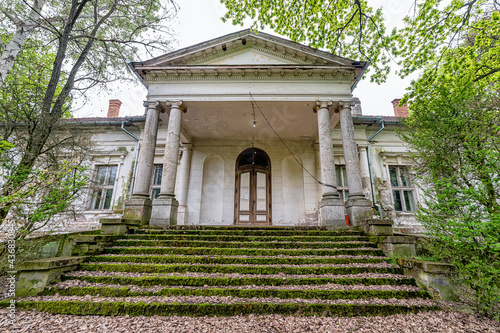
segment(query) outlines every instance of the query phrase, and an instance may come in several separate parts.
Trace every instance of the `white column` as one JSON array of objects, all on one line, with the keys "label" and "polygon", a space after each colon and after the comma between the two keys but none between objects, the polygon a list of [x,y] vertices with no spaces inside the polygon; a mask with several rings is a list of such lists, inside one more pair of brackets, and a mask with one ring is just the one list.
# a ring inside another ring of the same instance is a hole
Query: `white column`
[{"label": "white column", "polygon": [[163,165],[162,183],[160,189],[160,193],[157,199],[153,200],[151,219],[151,224],[160,226],[177,224],[177,214],[178,202],[175,198],[175,187],[178,163],[181,122],[181,117],[182,113],[181,109],[182,101],[168,101],[167,106],[171,107],[169,118]]},{"label": "white column", "polygon": [[357,145],[355,139],[354,125],[352,119],[351,107],[352,101],[340,102],[341,112],[340,122],[341,126],[343,146],[349,190],[349,197],[345,204],[350,223],[352,225],[358,225],[362,224],[367,220],[372,218],[372,212],[371,203],[365,196],[363,192],[363,188],[361,179],[360,164]]},{"label": "white column", "polygon": [[349,197],[364,197],[362,186],[360,171],[357,145],[355,139],[354,126],[353,126],[350,102],[340,102],[341,110],[341,115],[340,119],[344,156],[349,189]]},{"label": "white column", "polygon": [[328,108],[332,105],[332,101],[318,101],[317,115],[318,119],[318,134],[320,150],[321,173],[322,179],[322,198],[320,204],[320,221],[322,225],[345,225],[345,213],[343,203],[336,188],[335,169],[333,143],[330,124],[330,116]]},{"label": "white column", "polygon": [[[316,178],[319,182],[320,181],[322,180],[321,175],[321,164],[320,155],[319,144],[314,144],[315,155],[316,169]],[[318,183],[318,197],[321,198],[322,196],[322,188],[321,184]]]},{"label": "white column", "polygon": [[133,192],[133,196],[149,197],[149,192],[153,167],[158,127],[159,115],[159,110],[158,108],[159,102],[145,102],[144,104],[147,108],[146,120],[143,132],[140,151],[137,163],[136,178]]},{"label": "white column", "polygon": [[189,182],[191,160],[192,144],[187,143],[182,145],[181,150],[182,150],[182,154],[180,162],[180,182],[178,192],[179,201],[178,222],[179,225],[185,225],[187,216],[187,201]]},{"label": "white column", "polygon": [[317,111],[318,117],[318,131],[320,151],[321,170],[322,180],[322,192],[323,196],[339,196],[338,190],[333,186],[336,185],[333,142],[331,134],[330,117],[328,108],[332,105],[332,102],[318,102],[319,107]]},{"label": "white column", "polygon": [[175,197],[175,188],[179,151],[181,120],[181,116],[182,112],[180,108],[183,102],[170,102],[166,105],[171,107],[169,118],[167,137],[163,162],[163,168],[162,183],[160,189],[160,195],[165,195],[171,197]]},{"label": "white column", "polygon": [[141,149],[138,157],[136,174],[132,197],[126,202],[123,214],[123,219],[140,221],[141,224],[146,224],[150,221],[152,207],[149,192],[153,167],[157,136],[159,117],[159,101],[147,101],[143,104],[146,108],[146,119],[141,142]]}]

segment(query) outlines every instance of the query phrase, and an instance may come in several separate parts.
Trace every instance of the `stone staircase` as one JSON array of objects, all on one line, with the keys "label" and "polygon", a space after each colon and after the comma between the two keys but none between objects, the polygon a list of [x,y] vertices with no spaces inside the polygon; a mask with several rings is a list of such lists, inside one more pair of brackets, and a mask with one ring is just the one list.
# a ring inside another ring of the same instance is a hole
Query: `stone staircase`
[{"label": "stone staircase", "polygon": [[389,263],[383,253],[358,229],[328,230],[322,227],[238,227],[178,226],[167,229],[149,229],[133,228],[131,234],[116,236],[111,246],[106,247],[102,254],[91,257],[75,271],[65,273],[60,282],[46,289],[39,295],[20,299],[16,307],[64,314],[87,315],[157,315],[226,316],[244,314],[324,315],[333,316],[383,315],[433,310],[437,308],[426,292],[417,287],[413,278],[402,275],[402,269]]}]

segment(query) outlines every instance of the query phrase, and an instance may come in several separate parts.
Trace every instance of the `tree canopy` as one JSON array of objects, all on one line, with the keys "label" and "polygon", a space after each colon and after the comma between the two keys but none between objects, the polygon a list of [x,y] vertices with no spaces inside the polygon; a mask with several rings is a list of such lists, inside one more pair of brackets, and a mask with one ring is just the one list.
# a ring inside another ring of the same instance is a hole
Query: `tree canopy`
[{"label": "tree canopy", "polygon": [[[123,77],[127,70],[126,60],[146,54],[150,56],[157,51],[165,52],[168,48],[171,37],[168,25],[177,8],[172,1],[150,0],[73,0],[69,1],[51,0],[16,0],[0,2],[0,17],[5,24],[1,27],[3,35],[2,54],[0,69],[9,67],[7,63],[14,63],[7,72],[15,67],[19,59],[19,50],[7,56],[3,57],[12,45],[21,50],[26,46],[26,41],[33,40],[38,42],[31,44],[39,47],[33,51],[44,54],[53,60],[44,62],[41,57],[36,65],[44,67],[42,72],[50,74],[43,77],[43,84],[37,84],[37,97],[26,105],[17,104],[21,113],[16,115],[18,122],[28,112],[35,112],[37,117],[35,122],[25,121],[25,140],[18,140],[19,136],[2,138],[8,141],[12,139],[18,154],[9,177],[1,184],[0,193],[2,200],[0,207],[0,221],[3,221],[15,203],[12,199],[30,182],[30,177],[51,147],[57,146],[51,141],[59,120],[68,114],[71,98],[77,92],[84,92],[89,88]],[[21,92],[18,101],[26,101],[32,91],[26,84],[27,91]],[[15,100],[6,98],[2,101],[4,110],[8,109]],[[33,70],[34,64],[26,64],[25,71]],[[30,27],[28,36],[23,35],[26,27]],[[7,75],[3,81],[13,83]],[[28,84],[31,79],[21,80]],[[12,95],[14,90],[4,92]]]},{"label": "tree canopy", "polygon": [[387,30],[383,8],[373,8],[374,1],[364,0],[345,1],[335,0],[220,0],[228,10],[222,20],[230,20],[235,24],[243,24],[245,19],[250,18],[255,28],[269,27],[278,33],[287,36],[294,41],[307,43],[316,48],[325,48],[336,54],[350,58],[369,61],[371,65],[371,80],[379,83],[384,82],[392,67],[401,66],[398,75],[405,76],[433,62],[438,62],[442,50],[453,49],[469,29],[472,23],[486,11],[500,4],[495,0],[454,0],[446,2],[441,0],[407,2],[408,10],[411,14],[404,18],[404,27]]},{"label": "tree canopy", "polygon": [[409,103],[410,112],[402,137],[408,144],[415,162],[416,174],[425,194],[417,216],[431,237],[430,248],[435,257],[450,263],[457,269],[456,278],[463,299],[475,305],[480,313],[498,317],[500,312],[500,202],[500,96],[498,84],[500,77],[498,62],[498,48],[500,44],[500,13],[494,12],[473,23],[459,46],[441,53],[440,66],[428,65],[421,78],[413,82],[405,101]]}]

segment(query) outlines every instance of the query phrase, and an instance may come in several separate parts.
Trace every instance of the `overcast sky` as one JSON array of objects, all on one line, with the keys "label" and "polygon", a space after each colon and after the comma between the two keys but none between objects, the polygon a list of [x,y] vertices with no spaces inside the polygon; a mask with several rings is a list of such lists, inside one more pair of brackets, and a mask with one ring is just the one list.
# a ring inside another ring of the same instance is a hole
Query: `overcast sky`
[{"label": "overcast sky", "polygon": [[[220,4],[220,0],[176,0],[180,8],[177,19],[172,24],[178,41],[173,45],[174,49],[184,48],[198,43],[244,29],[249,27],[234,26],[230,23],[224,23],[219,19],[225,12],[224,6]],[[102,91],[92,90],[87,103],[82,106],[83,100],[76,100],[74,105],[78,108],[75,114],[76,117],[106,117],[109,99],[119,99],[123,102],[119,116],[140,115],[144,113],[143,102],[146,98],[146,89],[138,83],[134,84],[128,83],[114,83],[109,85],[109,89]],[[370,115],[393,115],[392,100],[403,96],[411,79],[403,80],[392,74],[386,83],[379,85],[369,82],[368,78],[359,83],[353,94],[361,100],[363,114]],[[377,7],[383,7],[387,26],[391,28],[395,26],[401,26],[402,18],[409,13],[413,0],[370,0],[370,5]],[[266,33],[274,33],[266,29]]]}]

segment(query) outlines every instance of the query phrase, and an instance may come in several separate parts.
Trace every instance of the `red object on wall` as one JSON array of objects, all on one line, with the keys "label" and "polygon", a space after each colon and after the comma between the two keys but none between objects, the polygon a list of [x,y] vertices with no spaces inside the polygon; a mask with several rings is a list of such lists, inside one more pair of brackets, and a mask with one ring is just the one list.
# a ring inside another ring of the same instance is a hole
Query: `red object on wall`
[{"label": "red object on wall", "polygon": [[347,214],[345,215],[346,225],[349,226],[350,226],[349,218]]}]

